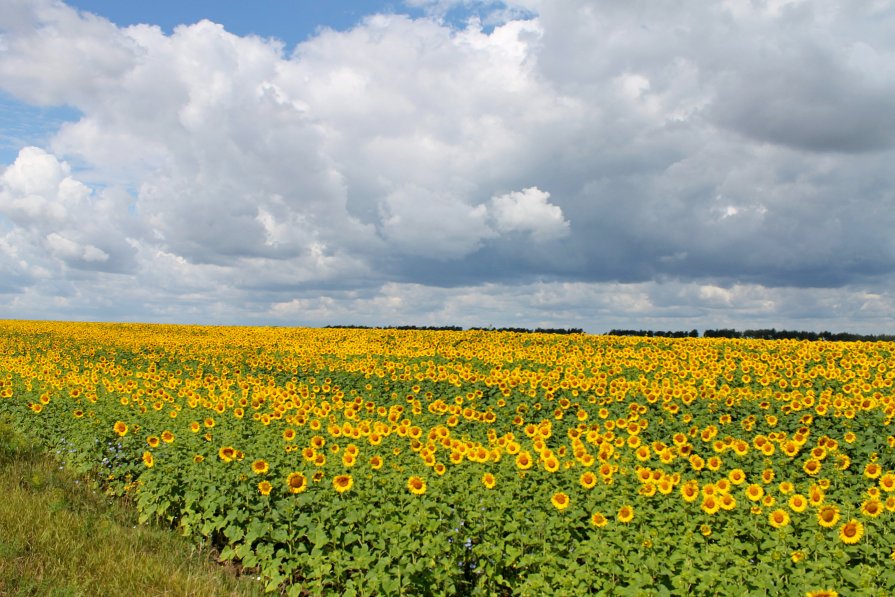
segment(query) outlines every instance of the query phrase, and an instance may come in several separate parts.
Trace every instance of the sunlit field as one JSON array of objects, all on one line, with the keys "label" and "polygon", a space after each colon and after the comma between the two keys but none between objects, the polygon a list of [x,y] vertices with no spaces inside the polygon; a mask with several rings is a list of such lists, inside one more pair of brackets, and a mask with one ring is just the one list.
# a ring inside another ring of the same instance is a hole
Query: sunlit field
[{"label": "sunlit field", "polygon": [[895,469],[893,342],[853,343],[423,331],[165,326],[158,325],[0,322],[0,412],[76,473],[90,473],[107,493],[132,498],[143,521],[156,519],[219,550],[221,558],[260,578],[268,590],[296,594],[647,594],[890,594],[895,584]]}]

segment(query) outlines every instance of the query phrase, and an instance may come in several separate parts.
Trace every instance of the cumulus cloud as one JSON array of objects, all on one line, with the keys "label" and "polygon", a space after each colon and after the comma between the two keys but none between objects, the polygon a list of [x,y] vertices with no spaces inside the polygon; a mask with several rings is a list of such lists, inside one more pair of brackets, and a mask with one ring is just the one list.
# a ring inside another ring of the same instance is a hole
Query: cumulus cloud
[{"label": "cumulus cloud", "polygon": [[547,201],[551,195],[535,187],[530,187],[520,191],[496,196],[491,199],[491,212],[497,228],[500,232],[525,232],[530,233],[533,239],[538,242],[561,238],[569,234],[569,222],[563,218],[562,208]]},{"label": "cumulus cloud", "polygon": [[[31,105],[71,106],[80,116],[60,127],[44,147],[24,147],[0,175],[0,276],[6,314],[51,312],[133,318],[327,321],[366,309],[371,320],[501,323],[608,321],[611,315],[691,326],[701,319],[799,320],[798,303],[818,321],[882,322],[891,311],[887,282],[895,268],[895,183],[890,165],[895,154],[895,43],[891,37],[895,16],[875,2],[740,2],[636,5],[580,0],[413,0],[428,17],[373,13],[345,31],[324,29],[291,50],[276,40],[234,35],[210,20],[184,24],[169,34],[150,24],[122,27],[52,0],[9,0],[0,16],[0,90]],[[443,18],[454,9],[477,17],[460,22]]]}]

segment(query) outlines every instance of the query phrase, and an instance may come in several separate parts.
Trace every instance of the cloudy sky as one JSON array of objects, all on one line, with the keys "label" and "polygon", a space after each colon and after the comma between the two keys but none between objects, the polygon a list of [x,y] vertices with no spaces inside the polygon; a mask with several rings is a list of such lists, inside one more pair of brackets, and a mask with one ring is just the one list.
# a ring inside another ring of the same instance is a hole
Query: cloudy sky
[{"label": "cloudy sky", "polygon": [[304,0],[156,2],[0,0],[0,318],[146,321],[292,325],[383,324],[581,327],[596,334],[616,328],[681,330],[732,327],[894,333],[895,307],[895,2],[887,0],[598,1],[594,0],[418,0],[319,2]]}]

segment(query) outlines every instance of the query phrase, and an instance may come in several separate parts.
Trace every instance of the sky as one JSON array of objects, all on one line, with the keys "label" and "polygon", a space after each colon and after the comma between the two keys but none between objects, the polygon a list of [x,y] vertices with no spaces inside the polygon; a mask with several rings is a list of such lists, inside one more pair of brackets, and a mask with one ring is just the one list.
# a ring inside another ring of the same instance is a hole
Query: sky
[{"label": "sky", "polygon": [[261,325],[423,325],[573,327],[600,334],[614,328],[666,330],[765,328],[895,334],[895,5],[891,0],[738,0],[670,1],[551,0],[235,1],[0,0],[0,318]]}]

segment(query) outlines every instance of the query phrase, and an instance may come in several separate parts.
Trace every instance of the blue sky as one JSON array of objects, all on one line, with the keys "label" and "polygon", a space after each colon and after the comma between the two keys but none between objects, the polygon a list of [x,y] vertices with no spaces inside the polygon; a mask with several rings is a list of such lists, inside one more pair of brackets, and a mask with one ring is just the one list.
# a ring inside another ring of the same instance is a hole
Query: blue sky
[{"label": "blue sky", "polygon": [[0,317],[295,325],[380,324],[610,328],[681,330],[732,327],[893,333],[895,298],[895,131],[895,1],[730,0],[671,4],[573,0],[412,0],[388,2],[148,2],[0,0]]},{"label": "blue sky", "polygon": [[120,26],[148,23],[157,25],[170,34],[176,26],[208,19],[221,24],[229,31],[238,35],[255,35],[278,38],[290,47],[308,38],[321,26],[340,30],[348,29],[357,24],[364,16],[377,12],[422,12],[406,6],[399,2],[291,0],[263,0],[249,4],[240,0],[191,0],[187,2],[172,0],[161,0],[150,2],[122,2],[114,0],[77,0],[68,4],[74,8],[103,16]]}]

